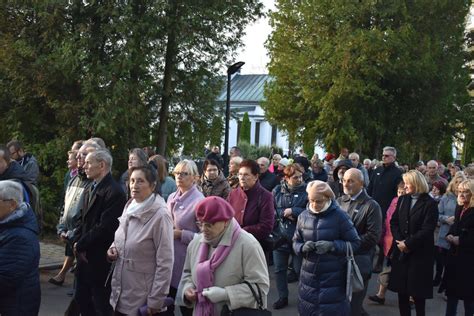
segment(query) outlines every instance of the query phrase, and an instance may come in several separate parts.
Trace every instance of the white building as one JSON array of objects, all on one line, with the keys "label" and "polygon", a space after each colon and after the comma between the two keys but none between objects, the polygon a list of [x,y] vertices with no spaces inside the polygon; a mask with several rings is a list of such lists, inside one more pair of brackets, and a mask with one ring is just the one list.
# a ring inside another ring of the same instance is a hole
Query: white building
[{"label": "white building", "polygon": [[[233,146],[237,146],[240,130],[240,126],[244,113],[247,112],[251,123],[251,144],[258,146],[270,146],[275,145],[283,149],[283,154],[288,154],[289,148],[289,143],[287,135],[283,132],[278,130],[277,126],[272,125],[266,120],[264,111],[260,105],[264,97],[264,87],[266,82],[270,80],[270,76],[265,74],[253,75],[241,75],[237,73],[231,78],[231,94],[230,101],[231,115],[229,137],[229,149]],[[217,99],[219,105],[225,108],[227,93],[227,82]]]}]

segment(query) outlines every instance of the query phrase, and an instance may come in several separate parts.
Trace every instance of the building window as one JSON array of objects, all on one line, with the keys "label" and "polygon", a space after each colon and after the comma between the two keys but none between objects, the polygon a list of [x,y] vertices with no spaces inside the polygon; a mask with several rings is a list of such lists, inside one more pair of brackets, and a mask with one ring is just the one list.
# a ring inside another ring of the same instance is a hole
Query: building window
[{"label": "building window", "polygon": [[259,146],[260,130],[260,124],[262,123],[258,122],[255,122],[255,142],[254,140],[255,146],[259,147],[257,146]]},{"label": "building window", "polygon": [[275,125],[270,126],[272,127],[271,136],[271,145],[275,145],[276,144],[277,136],[277,126]]}]

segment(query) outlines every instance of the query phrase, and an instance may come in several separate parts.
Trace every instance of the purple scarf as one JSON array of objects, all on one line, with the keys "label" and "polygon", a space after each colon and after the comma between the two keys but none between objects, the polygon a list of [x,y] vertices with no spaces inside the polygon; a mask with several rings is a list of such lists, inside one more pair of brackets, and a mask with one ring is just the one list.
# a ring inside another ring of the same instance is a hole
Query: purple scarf
[{"label": "purple scarf", "polygon": [[201,242],[198,255],[198,263],[196,269],[197,293],[198,300],[195,307],[195,315],[202,316],[214,316],[214,304],[207,299],[202,293],[203,289],[208,288],[214,285],[214,272],[225,259],[231,250],[241,231],[240,226],[236,220],[232,219],[233,230],[231,242],[230,246],[218,245],[216,249],[208,260],[209,246],[206,242]]}]

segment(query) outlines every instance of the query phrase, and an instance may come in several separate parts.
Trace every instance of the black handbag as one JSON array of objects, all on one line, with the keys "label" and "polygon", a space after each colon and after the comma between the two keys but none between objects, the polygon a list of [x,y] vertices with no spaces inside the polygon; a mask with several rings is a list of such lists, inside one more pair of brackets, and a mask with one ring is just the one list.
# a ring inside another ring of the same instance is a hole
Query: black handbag
[{"label": "black handbag", "polygon": [[229,306],[225,304],[221,311],[221,316],[270,316],[273,314],[264,308],[263,303],[261,292],[260,288],[259,288],[258,284],[255,284],[257,288],[258,292],[258,297],[255,291],[252,287],[250,283],[246,281],[242,282],[248,285],[251,291],[256,301],[257,301],[258,309],[248,308],[242,308],[231,310],[227,307]]}]

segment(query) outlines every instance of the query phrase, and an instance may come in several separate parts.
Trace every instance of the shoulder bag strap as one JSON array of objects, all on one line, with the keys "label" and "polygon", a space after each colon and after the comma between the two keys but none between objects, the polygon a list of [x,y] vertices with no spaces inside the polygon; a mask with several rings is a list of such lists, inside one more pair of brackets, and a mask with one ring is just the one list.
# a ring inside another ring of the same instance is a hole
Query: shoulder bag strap
[{"label": "shoulder bag strap", "polygon": [[263,303],[259,286],[256,283],[257,288],[259,292],[259,293],[258,297],[255,291],[251,285],[248,281],[243,281],[250,289],[257,303],[259,309],[263,310]]}]

